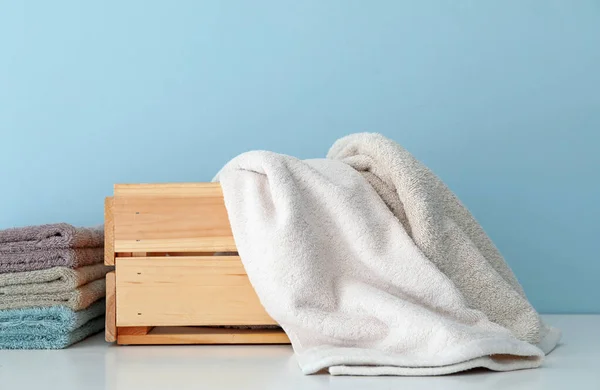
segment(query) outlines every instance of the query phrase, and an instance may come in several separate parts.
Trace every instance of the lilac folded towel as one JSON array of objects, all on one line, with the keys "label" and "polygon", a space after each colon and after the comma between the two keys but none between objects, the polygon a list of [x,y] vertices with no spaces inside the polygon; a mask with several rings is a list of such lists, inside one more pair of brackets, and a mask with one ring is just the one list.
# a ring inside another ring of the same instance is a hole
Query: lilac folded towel
[{"label": "lilac folded towel", "polygon": [[60,249],[38,250],[20,253],[4,253],[0,252],[0,273],[17,272],[21,272],[45,269],[56,267],[60,267],[77,268],[83,266],[102,263],[104,250],[101,246],[97,248]]},{"label": "lilac folded towel", "polygon": [[0,253],[6,252],[11,253],[19,253],[37,250],[80,248],[87,248],[102,247],[104,242],[103,226],[91,228],[75,227],[65,223],[59,223],[57,224],[51,224],[16,228],[12,228],[0,231]]}]

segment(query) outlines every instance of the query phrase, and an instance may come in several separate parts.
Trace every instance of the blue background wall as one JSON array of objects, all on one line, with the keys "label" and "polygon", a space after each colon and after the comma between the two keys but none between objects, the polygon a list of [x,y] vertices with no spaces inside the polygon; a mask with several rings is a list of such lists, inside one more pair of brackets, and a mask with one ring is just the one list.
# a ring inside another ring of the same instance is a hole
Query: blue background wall
[{"label": "blue background wall", "polygon": [[3,1],[0,6],[0,227],[61,221],[77,224],[101,223],[103,197],[110,194],[114,182],[208,181],[229,158],[249,149],[268,149],[305,158],[323,156],[336,138],[352,132],[377,131],[397,140],[440,175],[478,218],[512,266],[536,308],[544,312],[600,312],[600,262],[598,253],[600,210],[600,3],[596,1],[232,1],[54,1]]}]

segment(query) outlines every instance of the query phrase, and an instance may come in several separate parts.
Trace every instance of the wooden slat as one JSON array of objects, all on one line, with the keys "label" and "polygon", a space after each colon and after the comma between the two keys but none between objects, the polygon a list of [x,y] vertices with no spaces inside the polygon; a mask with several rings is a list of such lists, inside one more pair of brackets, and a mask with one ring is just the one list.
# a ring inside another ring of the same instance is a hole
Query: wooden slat
[{"label": "wooden slat", "polygon": [[219,183],[162,183],[158,184],[116,184],[114,187],[114,196],[129,196],[176,197],[222,197],[222,190]]},{"label": "wooden slat", "polygon": [[236,248],[222,195],[217,196],[177,197],[153,196],[149,195],[141,196],[115,196],[113,204],[115,252],[201,252],[236,251]]},{"label": "wooden slat", "polygon": [[114,198],[110,197],[105,198],[104,213],[105,224],[104,225],[104,261],[105,265],[114,265],[114,260],[115,256],[114,249],[114,221],[112,209],[113,207],[113,199]]},{"label": "wooden slat", "polygon": [[157,344],[289,344],[289,339],[283,331],[278,329],[234,329],[195,327],[157,327],[145,335],[128,335],[119,333],[118,344],[144,344],[148,345]]},{"label": "wooden slat", "polygon": [[196,237],[198,238],[180,239],[155,239],[133,240],[119,240],[115,242],[115,247],[117,252],[135,252],[143,249],[149,252],[174,252],[178,251],[187,252],[210,252],[233,251],[237,251],[233,237]]},{"label": "wooden slat", "polygon": [[116,317],[116,283],[115,272],[113,271],[106,274],[106,298],[105,333],[105,340],[108,342],[114,342],[117,340]]},{"label": "wooden slat", "polygon": [[209,256],[207,257],[148,257],[117,259],[116,265],[117,305],[117,326],[175,326],[228,325],[266,325],[275,324],[274,320],[266,313],[249,281],[239,257],[235,256]]},{"label": "wooden slat", "polygon": [[[146,252],[148,257],[153,257],[176,256],[184,256],[188,257],[199,256],[214,256],[217,252]],[[239,254],[236,252],[218,252],[221,256],[236,256]]]}]

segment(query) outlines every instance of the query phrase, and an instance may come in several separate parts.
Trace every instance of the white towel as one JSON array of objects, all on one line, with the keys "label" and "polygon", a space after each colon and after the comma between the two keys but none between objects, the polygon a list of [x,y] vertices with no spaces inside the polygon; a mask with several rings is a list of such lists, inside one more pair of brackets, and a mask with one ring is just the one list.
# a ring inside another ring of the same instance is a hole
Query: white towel
[{"label": "white towel", "polygon": [[560,338],[559,332],[542,324],[510,269],[477,222],[438,178],[396,143],[376,134],[356,134],[339,140],[332,148],[327,159],[301,161],[293,157],[262,151],[245,153],[230,161],[215,178],[221,182],[234,237],[249,278],[266,310],[283,328],[289,336],[303,373],[310,374],[327,368],[332,375],[441,375],[477,367],[501,371],[538,367]]}]

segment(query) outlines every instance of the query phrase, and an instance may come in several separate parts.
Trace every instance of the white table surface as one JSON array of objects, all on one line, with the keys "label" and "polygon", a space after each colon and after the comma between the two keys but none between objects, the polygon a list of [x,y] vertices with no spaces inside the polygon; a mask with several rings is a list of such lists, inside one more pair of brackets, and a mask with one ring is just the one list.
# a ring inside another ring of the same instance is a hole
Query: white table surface
[{"label": "white table surface", "polygon": [[523,389],[600,390],[600,315],[546,315],[545,320],[563,331],[562,343],[547,357],[543,366],[539,369],[502,373],[480,370],[440,377],[334,377],[324,374],[305,376],[299,370],[290,346],[118,346],[105,343],[102,335],[95,336],[68,349],[53,351],[0,351],[0,390],[55,389],[68,390],[101,389],[105,390],[234,389],[370,389],[449,389]]}]

